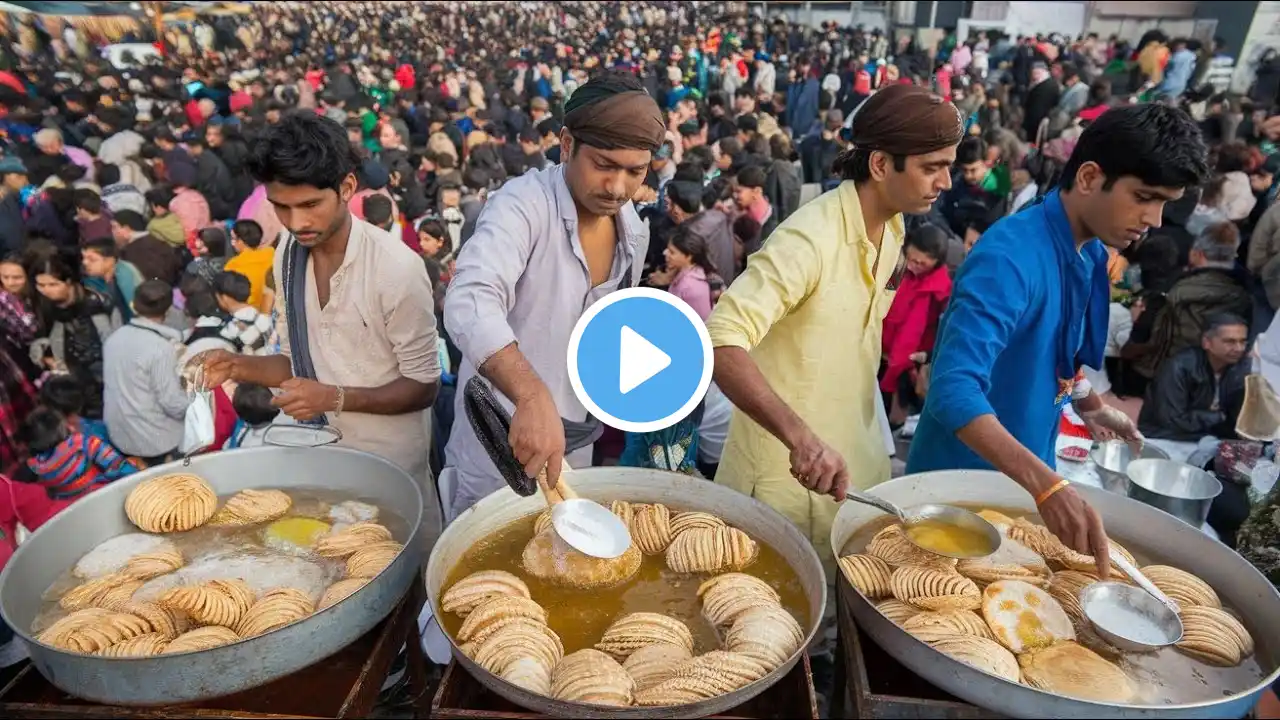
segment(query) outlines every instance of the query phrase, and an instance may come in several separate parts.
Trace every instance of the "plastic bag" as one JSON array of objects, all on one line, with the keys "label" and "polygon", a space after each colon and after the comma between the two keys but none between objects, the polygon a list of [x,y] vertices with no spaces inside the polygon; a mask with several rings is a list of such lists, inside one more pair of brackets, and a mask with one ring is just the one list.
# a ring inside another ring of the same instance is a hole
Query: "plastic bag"
[{"label": "plastic bag", "polygon": [[213,445],[215,441],[215,423],[212,392],[207,391],[197,391],[185,414],[183,439],[179,447],[180,452],[184,454],[191,454],[205,449]]}]

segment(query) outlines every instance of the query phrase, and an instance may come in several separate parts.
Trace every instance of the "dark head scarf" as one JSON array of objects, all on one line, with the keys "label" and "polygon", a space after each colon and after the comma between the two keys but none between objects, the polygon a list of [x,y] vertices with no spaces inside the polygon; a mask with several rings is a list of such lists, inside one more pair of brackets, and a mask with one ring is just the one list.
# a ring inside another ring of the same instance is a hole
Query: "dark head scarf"
[{"label": "dark head scarf", "polygon": [[660,148],[665,137],[665,128],[659,107],[633,75],[616,73],[598,76],[577,89],[568,100],[565,107],[564,126],[577,141],[589,146],[602,149],[641,149],[653,152]]},{"label": "dark head scarf", "polygon": [[876,92],[858,108],[852,120],[851,139],[856,148],[881,151],[897,156],[921,155],[959,144],[964,132],[964,121],[957,107],[921,86],[900,84],[887,87]]}]

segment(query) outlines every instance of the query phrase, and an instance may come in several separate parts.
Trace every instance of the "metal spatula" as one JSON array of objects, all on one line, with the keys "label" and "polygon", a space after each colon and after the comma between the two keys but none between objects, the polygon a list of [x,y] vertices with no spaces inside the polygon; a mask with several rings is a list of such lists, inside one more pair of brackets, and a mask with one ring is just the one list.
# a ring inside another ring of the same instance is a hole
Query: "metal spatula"
[{"label": "metal spatula", "polygon": [[478,377],[472,377],[464,387],[464,411],[479,441],[509,487],[522,497],[529,497],[541,490],[552,512],[552,525],[558,535],[573,548],[587,555],[600,558],[613,558],[622,555],[631,545],[629,530],[622,520],[598,503],[578,498],[563,476],[568,470],[567,464],[555,488],[549,485],[544,467],[535,478],[530,478],[515,456],[509,441],[511,419],[487,384]]}]

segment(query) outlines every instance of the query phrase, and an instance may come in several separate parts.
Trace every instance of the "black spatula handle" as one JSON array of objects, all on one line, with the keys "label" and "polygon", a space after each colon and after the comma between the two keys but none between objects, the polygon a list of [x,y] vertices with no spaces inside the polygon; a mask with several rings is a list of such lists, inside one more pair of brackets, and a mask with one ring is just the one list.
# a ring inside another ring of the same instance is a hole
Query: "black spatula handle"
[{"label": "black spatula handle", "polygon": [[534,495],[538,490],[536,480],[528,476],[515,456],[509,441],[511,418],[499,402],[491,388],[479,376],[473,376],[464,387],[464,410],[470,424],[482,446],[509,487],[518,494],[525,497]]}]

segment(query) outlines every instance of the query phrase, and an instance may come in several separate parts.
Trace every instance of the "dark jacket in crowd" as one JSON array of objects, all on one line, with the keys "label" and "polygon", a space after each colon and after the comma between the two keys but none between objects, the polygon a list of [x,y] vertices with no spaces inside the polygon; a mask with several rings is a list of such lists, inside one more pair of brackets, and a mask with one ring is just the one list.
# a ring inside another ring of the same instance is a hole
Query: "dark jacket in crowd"
[{"label": "dark jacket in crowd", "polygon": [[1027,94],[1024,109],[1023,127],[1027,142],[1035,142],[1036,134],[1041,121],[1047,119],[1059,102],[1061,89],[1057,82],[1052,78],[1048,78],[1030,89]]},{"label": "dark jacket in crowd", "polygon": [[774,160],[768,170],[765,181],[764,192],[774,210],[774,215],[778,224],[784,221],[797,210],[800,204],[801,186],[801,180],[797,174],[793,164],[787,161],[779,160]]},{"label": "dark jacket in crowd", "polygon": [[984,232],[1006,213],[1008,202],[1006,198],[978,187],[971,186],[958,174],[953,180],[952,187],[945,191],[933,205],[930,212],[936,224],[945,225],[956,237],[963,238],[969,228],[973,228],[980,233]]},{"label": "dark jacket in crowd", "polygon": [[703,238],[707,245],[709,258],[726,285],[730,284],[737,275],[735,243],[732,227],[732,219],[720,210],[712,208],[701,211],[685,221],[692,232]]},{"label": "dark jacket in crowd", "polygon": [[24,217],[21,199],[19,193],[9,192],[0,202],[0,257],[21,251],[25,245],[26,231],[26,221]]},{"label": "dark jacket in crowd", "polygon": [[1210,267],[1191,270],[1174,284],[1167,295],[1165,305],[1156,316],[1151,336],[1149,351],[1136,361],[1135,369],[1145,377],[1154,378],[1161,364],[1186,348],[1199,348],[1203,330],[1211,316],[1227,313],[1246,319],[1252,316],[1252,298],[1249,290],[1247,274],[1237,267],[1230,270]]},{"label": "dark jacket in crowd", "polygon": [[249,172],[248,166],[250,151],[246,141],[239,137],[232,136],[225,138],[223,143],[213,150],[225,165],[230,175],[233,191],[232,200],[237,209],[252,194],[255,184]]},{"label": "dark jacket in crowd", "polygon": [[1161,365],[1153,382],[1149,384],[1138,422],[1140,431],[1148,438],[1194,442],[1207,435],[1227,439],[1235,437],[1234,427],[1243,402],[1245,377],[1249,372],[1249,361],[1245,360],[1225,369],[1220,378],[1215,376],[1206,351],[1199,347],[1189,347],[1178,352]]},{"label": "dark jacket in crowd", "polygon": [[207,149],[195,159],[196,167],[196,188],[209,204],[211,216],[215,219],[226,219],[235,217],[239,209],[236,199],[236,194],[228,168],[218,155]]},{"label": "dark jacket in crowd", "polygon": [[821,183],[835,175],[833,167],[841,149],[835,139],[826,139],[819,133],[808,135],[800,144],[799,150],[805,183]]}]

